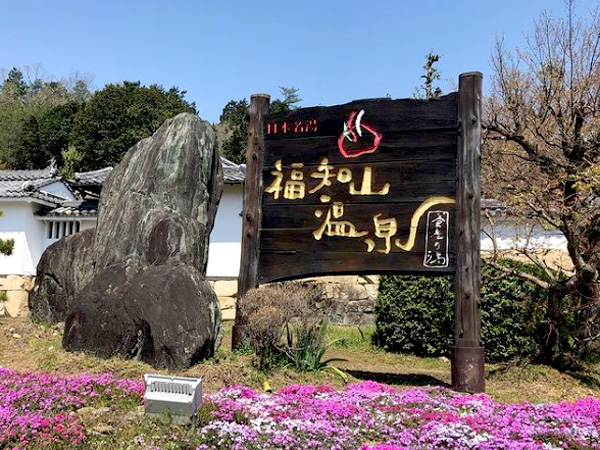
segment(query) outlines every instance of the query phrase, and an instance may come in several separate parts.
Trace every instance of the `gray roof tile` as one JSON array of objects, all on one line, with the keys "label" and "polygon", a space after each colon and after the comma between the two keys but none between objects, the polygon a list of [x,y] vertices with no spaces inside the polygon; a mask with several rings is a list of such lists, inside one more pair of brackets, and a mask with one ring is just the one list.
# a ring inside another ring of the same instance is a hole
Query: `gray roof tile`
[{"label": "gray roof tile", "polygon": [[221,161],[223,169],[224,177],[224,182],[227,184],[239,184],[243,183],[245,179],[246,169],[245,164],[239,165],[221,156]]},{"label": "gray roof tile", "polygon": [[64,201],[64,198],[44,192],[39,191],[39,189],[54,182],[62,180],[62,176],[60,176],[56,169],[52,167],[48,167],[44,169],[34,170],[0,170],[0,198],[32,198],[57,205]]},{"label": "gray roof tile", "polygon": [[105,167],[105,168],[93,171],[85,172],[76,172],[73,180],[69,180],[71,184],[78,187],[81,186],[102,185],[105,181],[108,175],[112,172],[113,168],[111,167]]},{"label": "gray roof tile", "polygon": [[64,202],[58,207],[50,210],[43,211],[40,215],[46,217],[74,217],[78,218],[85,217],[97,217],[98,202],[96,201],[82,200],[84,201]]}]

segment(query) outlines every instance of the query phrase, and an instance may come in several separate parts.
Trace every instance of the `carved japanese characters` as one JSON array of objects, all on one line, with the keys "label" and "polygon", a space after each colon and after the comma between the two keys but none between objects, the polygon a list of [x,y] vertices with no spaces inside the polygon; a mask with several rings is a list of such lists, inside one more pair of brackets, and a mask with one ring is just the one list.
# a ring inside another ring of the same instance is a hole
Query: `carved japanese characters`
[{"label": "carved japanese characters", "polygon": [[409,273],[436,272],[451,273],[455,263],[454,222],[456,171],[457,112],[456,95],[449,95],[434,103],[415,100],[370,100],[326,108],[309,108],[265,117],[264,130],[265,143],[262,183],[259,277],[261,282],[312,274],[405,271]]}]

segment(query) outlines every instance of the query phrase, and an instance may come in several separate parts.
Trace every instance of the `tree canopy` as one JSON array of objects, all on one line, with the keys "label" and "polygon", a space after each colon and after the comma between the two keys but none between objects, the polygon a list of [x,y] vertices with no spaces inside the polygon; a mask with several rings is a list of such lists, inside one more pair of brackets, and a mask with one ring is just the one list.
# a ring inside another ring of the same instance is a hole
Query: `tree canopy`
[{"label": "tree canopy", "polygon": [[441,56],[432,52],[426,55],[426,61],[423,67],[424,73],[420,78],[424,80],[422,85],[416,90],[415,97],[429,99],[441,97],[442,91],[440,87],[434,87],[434,83],[441,78],[441,74],[435,65],[438,63]]},{"label": "tree canopy", "polygon": [[[223,109],[220,119],[220,125],[224,131],[225,137],[222,141],[220,150],[222,155],[226,158],[238,164],[246,163],[245,153],[246,147],[248,117],[247,114],[249,104],[246,98],[237,101],[232,100],[227,103]],[[295,109],[301,100],[298,95],[298,89],[291,87],[283,87],[279,86],[281,99],[276,99],[270,103],[269,112],[271,113],[286,112]]]},{"label": "tree canopy", "polygon": [[81,105],[81,100],[89,94],[87,82],[82,78],[75,79],[71,90],[66,81],[45,80],[36,76],[31,83],[27,81],[21,69],[13,68],[0,86],[0,146],[0,158],[4,167],[16,169],[30,169],[46,167],[52,158],[60,162],[61,151],[66,149],[66,144],[73,121],[73,117]]},{"label": "tree canopy", "polygon": [[185,111],[195,113],[195,105],[184,100],[185,92],[173,87],[167,90],[158,85],[142,86],[140,82],[124,82],[120,84],[110,84],[91,95],[87,78],[79,75],[57,81],[36,76],[25,76],[22,70],[13,67],[0,85],[0,159],[3,167],[15,169],[34,169],[46,167],[52,159],[64,170],[93,170],[118,163],[125,152],[138,141],[149,136],[168,118]]},{"label": "tree canopy", "polygon": [[140,82],[125,81],[121,84],[109,84],[99,91],[95,92],[75,116],[70,142],[81,158],[80,170],[93,170],[118,164],[126,151],[138,141],[153,134],[165,120],[182,112],[196,113],[195,105],[184,100],[185,92],[175,87],[166,90],[160,85],[142,86]]},{"label": "tree canopy", "polygon": [[487,195],[506,201],[516,214],[562,232],[568,243],[568,251],[574,266],[573,271],[557,271],[548,266],[533,249],[525,245],[519,250],[545,272],[543,278],[518,274],[548,290],[548,309],[545,332],[546,356],[550,362],[564,364],[566,355],[583,357],[599,349],[597,343],[600,332],[600,127],[600,16],[597,12],[583,20],[577,16],[572,0],[567,5],[566,18],[556,18],[549,14],[543,15],[527,38],[527,46],[509,53],[499,40],[493,58],[494,70],[492,93],[487,102],[487,138],[484,155],[483,177]]}]

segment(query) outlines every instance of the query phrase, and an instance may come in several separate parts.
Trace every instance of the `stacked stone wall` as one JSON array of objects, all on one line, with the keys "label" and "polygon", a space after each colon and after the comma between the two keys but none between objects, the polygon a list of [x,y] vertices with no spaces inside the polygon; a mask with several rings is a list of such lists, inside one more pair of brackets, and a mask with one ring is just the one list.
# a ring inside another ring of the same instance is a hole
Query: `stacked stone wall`
[{"label": "stacked stone wall", "polygon": [[0,298],[0,316],[9,317],[25,317],[29,315],[29,310],[28,306],[29,294],[34,287],[35,277],[31,276],[13,275],[0,276],[0,294],[2,294]]}]

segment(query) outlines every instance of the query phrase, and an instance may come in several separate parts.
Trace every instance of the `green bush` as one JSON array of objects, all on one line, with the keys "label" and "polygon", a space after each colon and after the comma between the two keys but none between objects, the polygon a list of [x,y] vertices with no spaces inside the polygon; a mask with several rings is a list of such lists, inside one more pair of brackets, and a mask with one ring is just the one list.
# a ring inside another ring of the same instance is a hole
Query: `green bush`
[{"label": "green bush", "polygon": [[[449,356],[453,343],[454,297],[453,277],[447,276],[435,277],[415,276],[382,276],[376,308],[376,331],[373,337],[373,343],[389,351],[411,353],[421,356]],[[486,360],[490,362],[504,361],[521,357],[536,359],[540,355],[541,348],[537,337],[539,326],[544,317],[546,298],[545,292],[532,284],[512,276],[505,276],[488,266],[484,266],[482,288],[482,342],[485,348]],[[518,267],[540,276],[535,267],[511,261],[504,261],[506,265]]]}]

